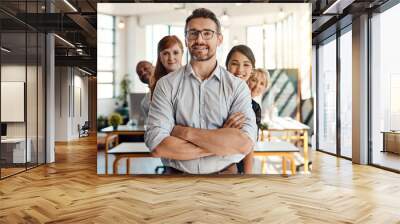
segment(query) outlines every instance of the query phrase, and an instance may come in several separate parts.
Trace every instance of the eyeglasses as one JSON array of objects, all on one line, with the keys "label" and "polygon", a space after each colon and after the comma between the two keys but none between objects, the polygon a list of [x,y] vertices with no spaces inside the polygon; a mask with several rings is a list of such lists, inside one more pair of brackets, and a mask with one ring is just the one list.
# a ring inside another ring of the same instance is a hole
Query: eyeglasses
[{"label": "eyeglasses", "polygon": [[218,32],[211,30],[200,30],[202,31],[196,30],[190,30],[186,31],[186,36],[189,40],[193,40],[197,39],[199,34],[201,34],[202,38],[205,40],[209,40],[213,38],[214,34],[215,33],[219,34]]}]

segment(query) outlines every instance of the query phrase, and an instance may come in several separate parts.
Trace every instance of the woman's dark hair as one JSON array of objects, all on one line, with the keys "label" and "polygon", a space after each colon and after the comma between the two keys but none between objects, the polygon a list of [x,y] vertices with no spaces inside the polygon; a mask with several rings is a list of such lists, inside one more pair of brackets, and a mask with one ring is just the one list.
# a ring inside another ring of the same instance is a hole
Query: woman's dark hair
[{"label": "woman's dark hair", "polygon": [[246,56],[250,61],[254,69],[255,67],[255,59],[254,55],[252,51],[248,46],[244,45],[236,45],[238,46],[234,46],[229,52],[226,59],[226,68],[228,68],[228,64],[232,56],[235,52],[238,52]]},{"label": "woman's dark hair", "polygon": [[160,58],[160,52],[175,45],[176,44],[178,44],[179,48],[183,51],[183,45],[182,43],[177,36],[173,35],[170,36],[166,36],[161,39],[158,44],[157,51],[157,60],[154,73],[150,82],[150,89],[151,93],[153,93],[157,82],[160,78],[168,74],[167,70],[165,68],[162,64]]}]

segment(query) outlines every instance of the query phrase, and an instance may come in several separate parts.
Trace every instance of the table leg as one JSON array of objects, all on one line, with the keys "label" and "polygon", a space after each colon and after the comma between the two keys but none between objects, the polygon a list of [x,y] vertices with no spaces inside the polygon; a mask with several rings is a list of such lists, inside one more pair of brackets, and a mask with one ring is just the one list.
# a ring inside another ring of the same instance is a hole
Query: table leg
[{"label": "table leg", "polygon": [[117,170],[118,166],[117,168],[118,162],[120,159],[120,158],[121,157],[117,156],[116,157],[113,164],[113,173],[114,175],[117,174],[117,173],[118,168]]},{"label": "table leg", "polygon": [[108,154],[109,153],[105,152],[105,174],[108,175]]},{"label": "table leg", "polygon": [[263,156],[261,162],[261,173],[264,174],[266,173],[266,158],[267,157]]},{"label": "table leg", "polygon": [[283,175],[286,175],[286,157],[284,156],[282,156],[282,171]]},{"label": "table leg", "polygon": [[308,130],[305,130],[304,133],[304,138],[303,136],[304,144],[304,171],[307,175],[308,171],[309,173],[308,166],[309,161],[308,156]]},{"label": "table leg", "polygon": [[126,160],[126,170],[127,168],[126,173],[128,176],[130,173],[130,159],[129,156]]}]

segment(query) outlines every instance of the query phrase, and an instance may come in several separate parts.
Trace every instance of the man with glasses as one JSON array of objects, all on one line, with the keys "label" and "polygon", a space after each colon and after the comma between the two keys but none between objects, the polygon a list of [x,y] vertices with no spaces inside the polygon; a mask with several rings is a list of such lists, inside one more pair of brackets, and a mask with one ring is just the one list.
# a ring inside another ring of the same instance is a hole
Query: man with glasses
[{"label": "man with glasses", "polygon": [[[222,44],[223,38],[220,24],[214,13],[209,10],[203,8],[195,10],[186,20],[185,31],[185,42],[191,57],[190,63],[180,69],[165,76],[159,80],[154,92],[150,108],[145,138],[146,144],[150,149],[155,157],[161,157],[164,165],[168,167],[168,173],[178,173],[205,174],[226,172],[233,173],[237,172],[236,165],[252,148],[256,140],[257,130],[254,112],[252,112],[250,91],[245,82],[227,72],[224,68],[217,63],[216,56],[217,47]],[[241,128],[224,128],[224,123],[242,123]],[[234,116],[241,113],[246,116]]]}]

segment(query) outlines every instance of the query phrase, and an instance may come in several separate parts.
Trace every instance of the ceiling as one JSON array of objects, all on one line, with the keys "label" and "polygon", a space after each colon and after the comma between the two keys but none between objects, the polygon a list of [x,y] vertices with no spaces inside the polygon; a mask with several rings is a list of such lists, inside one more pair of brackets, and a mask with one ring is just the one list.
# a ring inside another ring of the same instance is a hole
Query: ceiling
[{"label": "ceiling", "polygon": [[[55,38],[56,50],[56,64],[84,67],[96,74],[96,61],[97,37],[96,33],[97,23],[97,12],[121,16],[138,16],[143,24],[147,21],[143,18],[175,18],[182,23],[182,18],[186,17],[191,10],[201,7],[212,7],[214,12],[220,16],[225,12],[233,18],[232,22],[236,24],[258,21],[262,23],[269,23],[279,19],[281,10],[285,12],[292,12],[299,9],[297,4],[272,4],[276,3],[311,3],[312,7],[313,42],[335,31],[337,22],[346,18],[351,22],[351,17],[367,10],[374,9],[388,0],[275,0],[267,1],[269,5],[258,3],[266,1],[253,0],[257,3],[209,3],[205,4],[198,0],[198,3],[161,3],[166,1],[158,0],[156,5],[148,0],[143,1],[137,0],[67,0],[69,4],[64,0],[36,0],[32,1],[10,0],[0,0],[0,24],[2,32],[17,33],[27,28],[41,32],[53,32],[74,45],[74,47],[59,38]],[[116,3],[120,4],[101,4],[104,3]],[[143,2],[140,4],[132,4],[136,2]],[[15,38],[16,42],[21,40]]]},{"label": "ceiling", "polygon": [[[227,26],[233,24],[242,26],[251,25],[255,25],[273,23],[283,19],[286,15],[296,13],[310,13],[311,8],[311,4],[302,4],[304,5],[281,3],[278,4],[272,3],[267,4],[263,3],[248,3],[244,4],[230,3],[207,3],[207,8],[211,9],[217,16],[221,17],[225,14],[229,16],[229,23],[224,23],[224,20],[220,19],[222,24]],[[111,4],[103,3],[98,5],[98,13],[120,16],[135,16],[139,18],[139,24],[142,25],[162,23],[168,23],[174,25],[183,25],[186,18],[194,9],[204,7],[204,4],[198,3],[163,3],[157,4],[151,3],[131,4],[127,3]]]}]

